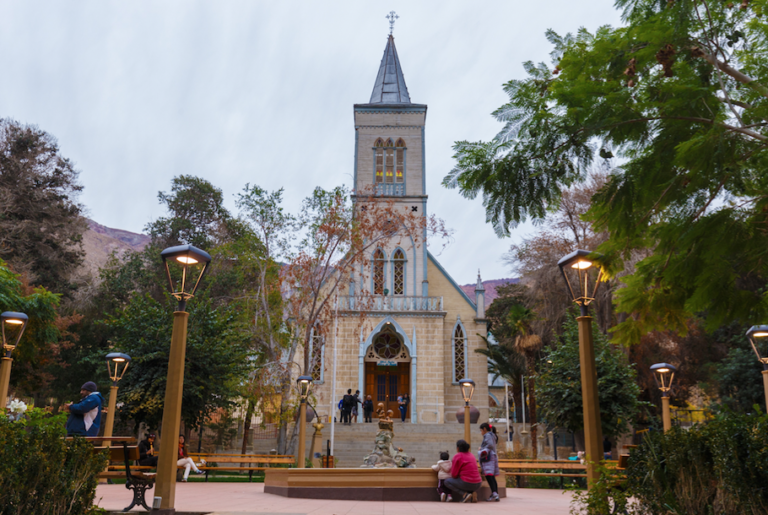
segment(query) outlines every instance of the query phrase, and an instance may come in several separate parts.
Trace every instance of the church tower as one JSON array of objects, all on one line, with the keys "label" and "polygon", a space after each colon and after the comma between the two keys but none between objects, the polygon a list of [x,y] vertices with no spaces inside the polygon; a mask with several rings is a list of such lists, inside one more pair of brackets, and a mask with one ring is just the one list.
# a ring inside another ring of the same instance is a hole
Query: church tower
[{"label": "church tower", "polygon": [[[447,440],[437,448],[448,448],[464,428],[457,423],[457,413],[464,414],[459,380],[473,378],[477,386],[472,402],[484,420],[490,415],[486,357],[474,351],[486,345],[482,337],[487,334],[483,285],[479,279],[472,299],[427,249],[425,228],[420,238],[396,232],[387,238],[382,238],[350,280],[349,290],[337,295],[334,336],[318,344],[316,364],[311,373],[315,380],[315,394],[320,415],[340,417],[338,402],[348,390],[358,390],[363,397],[371,396],[374,406],[380,405],[411,424],[450,424],[443,430]],[[427,197],[425,175],[425,127],[427,106],[411,102],[392,33],[388,36],[369,102],[353,105],[355,137],[354,178],[355,202],[380,202],[415,216],[427,217]],[[433,459],[429,453],[418,460],[423,464]],[[353,438],[342,430],[337,438]],[[357,466],[357,460],[339,466]],[[363,413],[359,411],[358,420],[363,423]]]},{"label": "church tower", "polygon": [[[355,147],[354,187],[357,192],[373,192],[385,201],[400,204],[411,212],[426,216],[427,200],[425,183],[424,135],[427,105],[411,103],[392,34],[389,34],[369,103],[354,105]],[[384,284],[373,284],[369,291],[375,294],[382,294],[384,289],[397,295],[428,297],[429,293],[429,284],[427,280],[427,250],[424,244],[416,248],[382,249],[384,260],[402,260],[406,264],[403,278],[396,277],[397,270],[392,267],[385,271]]]}]

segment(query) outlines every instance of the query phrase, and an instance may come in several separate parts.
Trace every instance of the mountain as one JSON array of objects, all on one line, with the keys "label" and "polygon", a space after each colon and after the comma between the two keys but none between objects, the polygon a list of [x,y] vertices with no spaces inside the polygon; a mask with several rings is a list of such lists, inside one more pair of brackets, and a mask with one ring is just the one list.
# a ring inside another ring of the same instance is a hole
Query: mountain
[{"label": "mountain", "polygon": [[85,267],[92,272],[97,273],[99,268],[103,267],[110,255],[114,252],[119,256],[129,251],[141,251],[150,242],[150,236],[139,234],[124,230],[107,227],[87,218],[88,229],[83,236],[85,255]]},{"label": "mountain", "polygon": [[[496,288],[509,283],[516,284],[519,282],[519,278],[504,278],[499,279],[483,281],[483,285],[485,289],[485,304],[486,308],[490,305],[497,296]],[[476,284],[461,285],[462,290],[474,301],[475,297],[475,290]]]}]

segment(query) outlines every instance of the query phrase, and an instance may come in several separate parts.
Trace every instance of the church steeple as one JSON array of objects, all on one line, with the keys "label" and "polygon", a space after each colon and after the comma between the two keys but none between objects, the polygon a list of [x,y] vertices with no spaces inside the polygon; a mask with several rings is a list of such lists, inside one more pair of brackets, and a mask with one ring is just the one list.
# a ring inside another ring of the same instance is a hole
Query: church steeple
[{"label": "church steeple", "polygon": [[409,104],[411,103],[395,46],[393,37],[390,33],[388,39],[370,100],[370,104]]}]

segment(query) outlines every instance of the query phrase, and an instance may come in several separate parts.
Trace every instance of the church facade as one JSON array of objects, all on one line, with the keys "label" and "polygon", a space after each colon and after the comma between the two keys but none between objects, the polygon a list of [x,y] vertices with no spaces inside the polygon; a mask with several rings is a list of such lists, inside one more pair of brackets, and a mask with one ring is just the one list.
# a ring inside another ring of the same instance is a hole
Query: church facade
[{"label": "church facade", "polygon": [[[411,399],[406,419],[412,423],[456,423],[456,411],[464,408],[459,380],[465,377],[473,379],[476,385],[471,404],[480,411],[481,420],[487,420],[489,407],[487,359],[474,350],[486,346],[482,338],[488,334],[485,316],[485,294],[479,274],[474,299],[467,295],[422,243],[393,238],[384,242],[371,252],[369,267],[354,274],[347,291],[340,292],[336,333],[330,331],[313,358],[314,394],[319,415],[339,415],[334,405],[348,389],[360,390],[362,398],[371,394],[375,407],[379,402],[399,416],[397,398],[407,392]],[[356,191],[375,191],[377,198],[426,217],[428,206],[426,187],[425,136],[427,105],[411,103],[393,39],[390,33],[369,103],[354,105],[355,140],[354,185]],[[355,294],[364,291],[372,295],[374,302],[361,319]]]}]

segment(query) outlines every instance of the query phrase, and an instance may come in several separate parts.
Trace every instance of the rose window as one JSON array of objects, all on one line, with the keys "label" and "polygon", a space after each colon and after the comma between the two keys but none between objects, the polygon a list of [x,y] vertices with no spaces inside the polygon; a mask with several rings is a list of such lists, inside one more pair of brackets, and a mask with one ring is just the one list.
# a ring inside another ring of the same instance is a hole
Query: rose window
[{"label": "rose window", "polygon": [[378,336],[374,344],[374,349],[381,358],[388,359],[394,359],[401,351],[402,345],[399,339],[395,336],[391,334],[383,334]]}]

